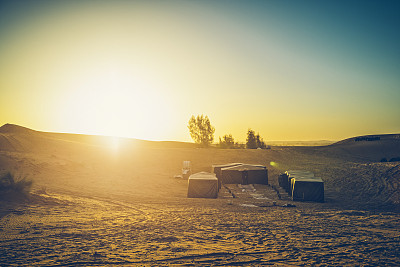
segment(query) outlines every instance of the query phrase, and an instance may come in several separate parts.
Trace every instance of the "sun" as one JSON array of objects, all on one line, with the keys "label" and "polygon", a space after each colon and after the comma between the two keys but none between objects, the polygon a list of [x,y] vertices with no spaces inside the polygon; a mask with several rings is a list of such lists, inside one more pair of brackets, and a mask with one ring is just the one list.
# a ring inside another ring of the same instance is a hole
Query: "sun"
[{"label": "sun", "polygon": [[62,100],[60,111],[60,120],[72,127],[75,127],[77,131],[92,134],[98,134],[111,136],[128,137],[150,140],[161,140],[167,136],[173,116],[172,113],[173,108],[164,87],[154,81],[131,72],[127,69],[115,68],[103,68],[83,75],[70,86],[71,89],[67,90]]}]

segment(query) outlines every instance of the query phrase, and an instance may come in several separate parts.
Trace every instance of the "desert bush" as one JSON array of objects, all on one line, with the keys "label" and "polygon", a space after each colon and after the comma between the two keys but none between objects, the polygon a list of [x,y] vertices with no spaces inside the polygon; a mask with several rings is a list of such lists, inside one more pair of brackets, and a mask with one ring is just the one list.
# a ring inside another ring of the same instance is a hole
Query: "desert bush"
[{"label": "desert bush", "polygon": [[400,157],[395,157],[393,158],[392,158],[388,161],[391,162],[396,162],[400,161]]},{"label": "desert bush", "polygon": [[28,197],[33,183],[33,181],[25,177],[23,178],[15,179],[14,175],[9,172],[8,172],[0,176],[0,199],[5,200],[14,200]]},{"label": "desert bush", "polygon": [[387,159],[385,158],[383,158],[379,161],[382,162],[387,162]]},{"label": "desert bush", "polygon": [[221,140],[221,136],[219,139],[219,144],[217,145],[221,148],[223,148],[232,149],[236,147],[236,143],[235,143],[234,139],[231,134],[225,134]]}]

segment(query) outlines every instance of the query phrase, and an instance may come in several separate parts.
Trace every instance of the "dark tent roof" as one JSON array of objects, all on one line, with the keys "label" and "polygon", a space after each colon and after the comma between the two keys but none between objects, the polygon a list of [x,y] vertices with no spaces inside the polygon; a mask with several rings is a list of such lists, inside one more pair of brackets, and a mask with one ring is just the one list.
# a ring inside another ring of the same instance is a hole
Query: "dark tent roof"
[{"label": "dark tent roof", "polygon": [[261,165],[242,164],[242,165],[224,168],[221,169],[221,179],[223,184],[268,184],[268,171],[266,167]]},{"label": "dark tent roof", "polygon": [[218,177],[221,175],[221,169],[223,168],[232,167],[240,165],[244,165],[241,163],[230,163],[226,164],[218,164],[212,165],[212,172],[216,174],[217,178]]},{"label": "dark tent roof", "polygon": [[288,176],[293,177],[298,175],[305,176],[309,176],[313,177],[315,175],[312,172],[304,170],[289,170],[284,173],[288,175]]},{"label": "dark tent roof", "polygon": [[240,165],[229,167],[223,168],[223,170],[255,170],[266,169],[266,167],[262,165],[245,164],[240,164]]}]

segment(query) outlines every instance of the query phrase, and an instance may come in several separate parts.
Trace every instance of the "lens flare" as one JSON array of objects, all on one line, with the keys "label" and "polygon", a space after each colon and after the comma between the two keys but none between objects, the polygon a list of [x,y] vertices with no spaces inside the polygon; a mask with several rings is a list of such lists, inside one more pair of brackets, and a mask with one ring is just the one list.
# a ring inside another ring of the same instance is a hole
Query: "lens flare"
[{"label": "lens flare", "polygon": [[278,164],[278,163],[271,161],[270,164],[270,166],[277,168]]}]

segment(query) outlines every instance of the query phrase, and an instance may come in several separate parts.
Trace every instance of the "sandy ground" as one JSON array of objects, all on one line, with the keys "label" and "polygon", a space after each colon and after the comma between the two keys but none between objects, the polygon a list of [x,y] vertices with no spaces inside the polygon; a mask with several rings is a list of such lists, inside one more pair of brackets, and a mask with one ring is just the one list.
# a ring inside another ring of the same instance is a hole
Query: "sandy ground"
[{"label": "sandy ground", "polygon": [[[26,176],[35,180],[31,199],[22,203],[0,201],[0,266],[98,266],[115,265],[138,266],[263,266],[393,266],[400,265],[399,175],[400,163],[381,163],[364,160],[357,156],[326,148],[288,147],[274,147],[270,150],[230,150],[183,148],[159,148],[131,147],[113,151],[93,146],[66,145],[42,150],[27,147],[20,141],[22,149],[0,150],[0,171],[10,170],[18,176]],[[180,173],[183,160],[191,160],[194,171],[210,171],[211,165],[232,162],[268,165],[270,185],[256,185],[252,187],[228,186],[236,198],[223,187],[217,199],[186,199],[187,180],[173,178]],[[326,203],[292,202],[277,184],[277,176],[282,170],[300,168],[312,171],[325,180]],[[273,187],[280,191],[281,200]],[[286,207],[289,203],[296,207]]]}]

